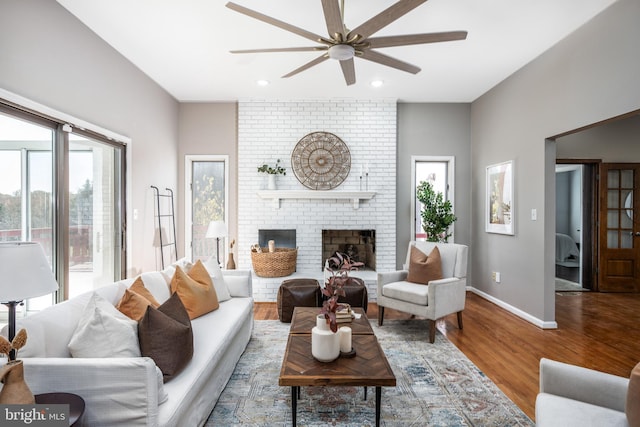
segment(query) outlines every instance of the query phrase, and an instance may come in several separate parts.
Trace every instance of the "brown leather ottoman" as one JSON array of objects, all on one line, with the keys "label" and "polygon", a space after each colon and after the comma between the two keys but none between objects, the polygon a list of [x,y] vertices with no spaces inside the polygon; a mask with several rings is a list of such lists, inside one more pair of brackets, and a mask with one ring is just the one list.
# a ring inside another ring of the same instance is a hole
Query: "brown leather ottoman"
[{"label": "brown leather ottoman", "polygon": [[352,280],[350,284],[344,286],[343,288],[346,294],[346,297],[340,297],[338,300],[339,303],[345,303],[350,304],[351,307],[361,307],[366,314],[368,306],[368,292],[364,281],[359,278],[351,277]]},{"label": "brown leather ottoman", "polygon": [[280,322],[290,323],[292,318],[293,311],[296,306],[311,307],[320,307],[322,304],[322,296],[319,283],[316,279],[311,279],[302,278],[298,279],[292,279],[284,280],[279,288],[277,296],[277,309]]}]

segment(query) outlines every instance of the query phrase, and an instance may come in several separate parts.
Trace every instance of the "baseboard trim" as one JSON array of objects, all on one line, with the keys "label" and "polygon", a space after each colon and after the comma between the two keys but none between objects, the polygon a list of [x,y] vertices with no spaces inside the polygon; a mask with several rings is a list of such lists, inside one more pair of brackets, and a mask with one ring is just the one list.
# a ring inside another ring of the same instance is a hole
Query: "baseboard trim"
[{"label": "baseboard trim", "polygon": [[493,296],[475,288],[467,286],[467,290],[468,290],[489,301],[530,323],[542,329],[557,329],[558,327],[557,322],[553,321],[544,321],[533,316]]}]

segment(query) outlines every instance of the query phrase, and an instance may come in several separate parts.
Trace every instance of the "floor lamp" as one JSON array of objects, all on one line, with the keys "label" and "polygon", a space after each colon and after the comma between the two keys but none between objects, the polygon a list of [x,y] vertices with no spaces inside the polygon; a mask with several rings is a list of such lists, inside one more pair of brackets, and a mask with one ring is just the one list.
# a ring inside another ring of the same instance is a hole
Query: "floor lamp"
[{"label": "floor lamp", "polygon": [[[42,247],[38,242],[0,242],[0,302],[8,307],[8,340],[11,342],[15,336],[16,330],[16,306],[22,304],[24,300],[48,294],[58,290],[58,286]],[[15,360],[15,351],[11,350],[10,360]]]},{"label": "floor lamp", "polygon": [[210,221],[205,237],[208,238],[216,238],[216,254],[218,265],[220,265],[219,252],[219,243],[220,239],[226,237],[228,233],[226,225],[223,221]]}]

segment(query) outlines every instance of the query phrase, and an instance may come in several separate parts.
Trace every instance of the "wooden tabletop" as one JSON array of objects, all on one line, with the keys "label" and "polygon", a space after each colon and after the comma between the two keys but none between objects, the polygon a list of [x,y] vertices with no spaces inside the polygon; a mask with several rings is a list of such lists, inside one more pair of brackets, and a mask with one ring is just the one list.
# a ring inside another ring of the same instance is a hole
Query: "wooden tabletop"
[{"label": "wooden tabletop", "polygon": [[[293,313],[289,334],[310,334],[312,328],[316,326],[316,317],[320,312],[321,309],[317,307],[295,307]],[[338,327],[347,326],[352,329],[352,335],[370,334],[373,335],[374,333],[367,317],[362,308],[354,307],[353,306],[352,311],[361,315],[359,319],[354,319],[350,322],[338,323]]]},{"label": "wooden tabletop", "polygon": [[352,335],[352,344],[357,356],[350,358],[339,357],[336,361],[326,363],[317,361],[311,354],[311,334],[290,334],[288,341],[279,379],[280,386],[384,386],[396,386],[396,379],[384,353],[379,344],[374,334]]}]

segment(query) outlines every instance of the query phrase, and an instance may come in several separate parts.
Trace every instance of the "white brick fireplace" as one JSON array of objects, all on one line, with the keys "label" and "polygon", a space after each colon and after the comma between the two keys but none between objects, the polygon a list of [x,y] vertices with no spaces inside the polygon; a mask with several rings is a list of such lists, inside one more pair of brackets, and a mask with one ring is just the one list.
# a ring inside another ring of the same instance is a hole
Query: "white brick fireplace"
[{"label": "white brick fireplace", "polygon": [[[238,268],[251,269],[250,246],[258,241],[258,229],[295,229],[298,254],[296,277],[309,277],[322,278],[322,229],[359,230],[375,230],[376,266],[379,271],[395,270],[396,166],[396,102],[392,100],[309,100],[305,101],[240,101],[238,107]],[[324,194],[308,189],[298,182],[291,167],[291,153],[302,136],[318,131],[330,132],[341,138],[349,149],[351,157],[351,171],[343,183],[335,189]],[[276,200],[265,198],[267,176],[257,172],[257,167],[265,163],[273,164],[279,158],[286,168],[287,174],[277,178],[278,190],[284,190],[287,198]],[[253,288],[255,301],[275,301],[279,284],[286,278],[266,279],[254,275]],[[352,197],[340,198],[348,192],[366,191],[374,193],[370,199],[365,198],[355,203]],[[375,281],[370,274],[367,282],[370,298],[375,299]],[[360,174],[368,169],[368,186],[364,175],[360,181]]]}]

